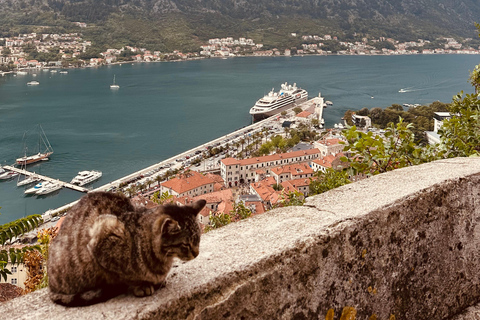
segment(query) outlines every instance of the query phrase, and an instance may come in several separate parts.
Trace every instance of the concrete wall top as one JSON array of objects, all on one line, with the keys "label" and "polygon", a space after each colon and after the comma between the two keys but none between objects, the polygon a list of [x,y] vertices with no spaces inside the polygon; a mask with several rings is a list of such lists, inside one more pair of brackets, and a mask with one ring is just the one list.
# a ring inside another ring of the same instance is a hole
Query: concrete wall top
[{"label": "concrete wall top", "polygon": [[344,306],[351,306],[357,310],[357,319],[365,319],[374,314],[380,319],[387,319],[393,314],[397,319],[444,319],[452,317],[480,301],[480,280],[478,276],[480,233],[477,223],[480,219],[480,158],[455,158],[397,170],[335,189],[321,195],[308,198],[305,206],[281,208],[210,232],[202,236],[200,255],[191,262],[175,265],[167,279],[167,286],[148,297],[120,296],[102,304],[79,308],[67,308],[51,303],[46,289],[0,304],[0,312],[12,319],[214,319],[222,318],[243,319],[324,319],[329,309],[334,309],[337,318]]}]

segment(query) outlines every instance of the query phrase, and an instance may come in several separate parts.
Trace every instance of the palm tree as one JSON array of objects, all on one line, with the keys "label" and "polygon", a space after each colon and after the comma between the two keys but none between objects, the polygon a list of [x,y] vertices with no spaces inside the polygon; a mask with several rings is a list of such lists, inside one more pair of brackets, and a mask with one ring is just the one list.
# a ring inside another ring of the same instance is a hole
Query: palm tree
[{"label": "palm tree", "polygon": [[156,176],[155,176],[154,180],[156,181],[158,186],[160,186],[160,182],[164,179],[163,178],[160,174]]},{"label": "palm tree", "polygon": [[153,182],[153,180],[151,179],[147,179],[145,183],[148,187],[149,190],[150,188],[150,187]]}]

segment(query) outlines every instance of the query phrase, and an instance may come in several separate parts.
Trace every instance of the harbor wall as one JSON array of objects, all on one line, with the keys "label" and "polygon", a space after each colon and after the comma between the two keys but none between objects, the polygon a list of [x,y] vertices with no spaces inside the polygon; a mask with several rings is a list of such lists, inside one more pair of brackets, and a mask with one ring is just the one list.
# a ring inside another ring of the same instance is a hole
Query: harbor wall
[{"label": "harbor wall", "polygon": [[121,296],[104,303],[82,308],[66,308],[49,302],[47,288],[0,305],[0,311],[11,319],[220,319],[339,319],[343,309],[358,319],[443,319],[466,320],[473,319],[480,308],[476,305],[480,300],[479,254],[480,238],[480,158],[455,158],[397,170],[347,185],[307,199],[305,206],[280,208],[212,231],[202,236],[199,257],[189,262],[176,264],[167,278],[166,287],[145,298]]}]

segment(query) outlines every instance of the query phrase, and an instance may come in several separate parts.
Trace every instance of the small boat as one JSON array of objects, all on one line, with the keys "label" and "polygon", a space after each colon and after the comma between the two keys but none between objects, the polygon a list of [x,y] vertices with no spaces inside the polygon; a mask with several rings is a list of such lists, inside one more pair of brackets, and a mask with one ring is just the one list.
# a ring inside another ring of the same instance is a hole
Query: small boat
[{"label": "small boat", "polygon": [[0,180],[7,180],[15,177],[19,174],[17,173],[12,171],[8,171],[0,167]]},{"label": "small boat", "polygon": [[61,189],[63,185],[51,182],[47,182],[45,183],[44,183],[42,188],[41,188],[34,193],[37,195],[43,195],[48,194]]},{"label": "small boat", "polygon": [[41,84],[37,81],[30,81],[26,83],[28,84],[27,85],[31,86],[35,86]]},{"label": "small boat", "polygon": [[45,181],[44,183],[43,181],[39,183],[35,185],[35,186],[24,191],[25,194],[34,194],[41,189],[42,189],[45,183]]},{"label": "small boat", "polygon": [[63,74],[68,74],[68,71],[61,71],[58,73]]},{"label": "small boat", "polygon": [[16,159],[16,163],[19,165],[25,165],[37,162],[44,160],[42,161],[48,160],[48,158],[52,153],[53,155],[53,149],[50,144],[44,132],[42,126],[38,125],[39,136],[38,149],[40,150],[41,145],[39,144],[43,143],[43,147],[44,149],[41,153],[40,151],[36,154],[28,156],[26,155],[26,151],[24,156]]},{"label": "small boat", "polygon": [[17,71],[17,73],[15,74],[20,75],[26,75],[29,73],[26,71]]},{"label": "small boat", "polygon": [[113,80],[113,84],[110,85],[110,89],[118,89],[120,88],[119,85],[118,86],[115,82],[115,76],[114,74]]},{"label": "small boat", "polygon": [[18,187],[27,185],[39,182],[42,179],[35,175],[33,175],[28,177],[27,177],[23,180],[21,180],[17,181],[17,185]]},{"label": "small boat", "polygon": [[57,70],[53,69],[49,71],[52,73],[57,73]]},{"label": "small boat", "polygon": [[102,176],[102,172],[93,170],[91,171],[80,171],[77,176],[72,179],[71,184],[76,184],[74,185],[82,186],[93,182],[98,179]]}]

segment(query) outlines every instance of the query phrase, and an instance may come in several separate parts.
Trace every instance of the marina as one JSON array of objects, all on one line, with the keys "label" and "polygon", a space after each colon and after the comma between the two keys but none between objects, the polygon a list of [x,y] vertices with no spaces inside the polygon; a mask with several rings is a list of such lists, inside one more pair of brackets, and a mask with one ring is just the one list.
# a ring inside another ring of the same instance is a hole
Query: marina
[{"label": "marina", "polygon": [[86,193],[91,190],[86,188],[82,187],[69,183],[65,182],[42,175],[22,169],[7,165],[6,165],[2,167],[9,171],[10,171],[27,176],[35,176],[42,180],[53,183],[58,184],[64,187],[77,191],[84,193]]}]

